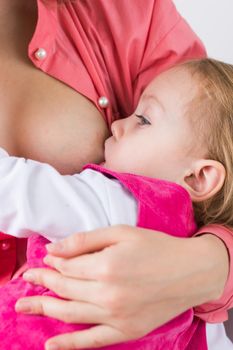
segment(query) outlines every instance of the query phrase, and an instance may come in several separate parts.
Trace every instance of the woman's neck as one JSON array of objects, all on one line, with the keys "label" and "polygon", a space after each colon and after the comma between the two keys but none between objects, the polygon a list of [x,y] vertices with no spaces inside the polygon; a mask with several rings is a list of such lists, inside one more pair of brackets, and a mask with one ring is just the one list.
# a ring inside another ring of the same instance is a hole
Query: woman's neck
[{"label": "woman's neck", "polygon": [[25,49],[25,45],[27,46],[30,39],[32,35],[35,25],[37,13],[37,4],[36,0],[1,0],[0,13],[0,39],[1,45],[0,50],[3,54],[6,50],[9,55],[9,49],[18,50]]},{"label": "woman's neck", "polygon": [[1,0],[0,14],[4,13],[6,14],[9,12],[14,12],[15,9],[24,8],[30,9],[31,8],[35,7],[37,0]]}]

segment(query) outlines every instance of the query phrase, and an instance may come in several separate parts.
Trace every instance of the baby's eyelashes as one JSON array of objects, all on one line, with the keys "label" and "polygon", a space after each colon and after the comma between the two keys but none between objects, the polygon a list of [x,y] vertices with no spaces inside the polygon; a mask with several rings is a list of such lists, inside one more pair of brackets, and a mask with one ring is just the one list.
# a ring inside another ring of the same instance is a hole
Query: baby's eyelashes
[{"label": "baby's eyelashes", "polygon": [[139,118],[140,121],[139,122],[140,125],[151,125],[151,123],[148,118],[142,115],[136,114],[134,115],[138,118]]}]

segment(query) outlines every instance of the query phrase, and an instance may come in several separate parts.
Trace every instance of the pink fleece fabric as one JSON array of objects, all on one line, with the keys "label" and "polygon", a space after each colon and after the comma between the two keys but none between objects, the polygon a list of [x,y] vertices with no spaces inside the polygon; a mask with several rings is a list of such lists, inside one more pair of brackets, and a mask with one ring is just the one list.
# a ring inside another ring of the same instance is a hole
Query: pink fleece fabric
[{"label": "pink fleece fabric", "polygon": [[[194,234],[196,227],[193,215],[192,204],[188,194],[182,187],[169,182],[142,177],[129,174],[118,174],[104,169],[99,166],[93,165],[89,165],[88,167],[104,173],[107,176],[117,178],[135,197],[138,201],[138,221],[137,226],[159,230],[180,237],[188,237]],[[0,329],[1,349],[20,350],[42,350],[47,339],[58,334],[71,332],[91,327],[90,325],[85,325],[69,324],[46,317],[31,315],[17,314],[14,310],[14,306],[18,298],[25,296],[40,295],[55,295],[45,288],[24,282],[22,278],[18,277],[0,288]],[[205,331],[205,323],[201,320],[194,316],[194,311],[190,309],[159,328],[153,331],[141,339],[111,346],[103,347],[101,349],[138,350],[207,350],[206,336]],[[28,247],[28,267],[39,267],[44,266],[42,259],[46,253],[45,246],[47,242],[44,238],[38,235],[29,238]]]}]

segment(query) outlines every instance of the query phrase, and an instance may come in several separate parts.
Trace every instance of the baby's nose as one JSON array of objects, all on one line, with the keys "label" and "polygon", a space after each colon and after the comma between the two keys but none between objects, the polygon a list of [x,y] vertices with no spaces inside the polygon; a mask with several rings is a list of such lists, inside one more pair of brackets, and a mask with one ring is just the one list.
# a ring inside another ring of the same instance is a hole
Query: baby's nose
[{"label": "baby's nose", "polygon": [[112,134],[116,139],[117,141],[123,134],[123,125],[122,120],[117,120],[112,123],[111,128]]}]

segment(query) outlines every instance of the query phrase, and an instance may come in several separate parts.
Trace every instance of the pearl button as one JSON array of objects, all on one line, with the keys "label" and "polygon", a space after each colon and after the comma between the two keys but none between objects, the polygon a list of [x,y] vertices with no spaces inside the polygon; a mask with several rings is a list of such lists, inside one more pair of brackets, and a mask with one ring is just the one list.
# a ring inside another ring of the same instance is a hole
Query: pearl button
[{"label": "pearl button", "polygon": [[10,243],[6,241],[5,242],[1,242],[1,246],[0,244],[1,250],[7,251],[5,250],[8,250],[10,247]]},{"label": "pearl button", "polygon": [[107,108],[109,104],[109,101],[106,96],[102,96],[98,99],[98,103],[101,108]]},{"label": "pearl button", "polygon": [[47,57],[47,53],[45,49],[41,48],[39,48],[35,53],[35,57],[39,60],[43,60]]}]

